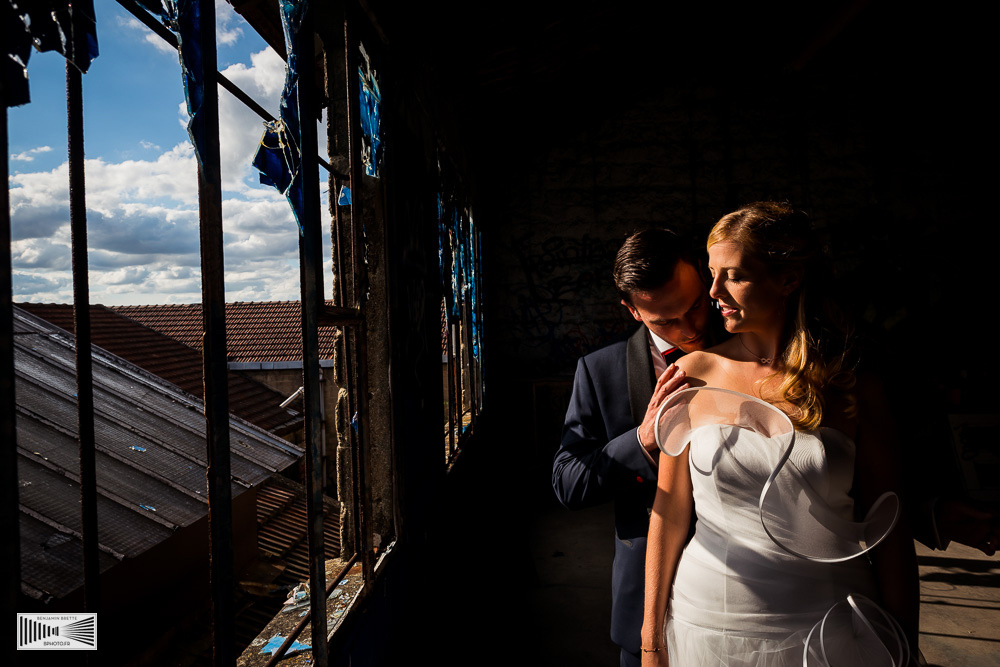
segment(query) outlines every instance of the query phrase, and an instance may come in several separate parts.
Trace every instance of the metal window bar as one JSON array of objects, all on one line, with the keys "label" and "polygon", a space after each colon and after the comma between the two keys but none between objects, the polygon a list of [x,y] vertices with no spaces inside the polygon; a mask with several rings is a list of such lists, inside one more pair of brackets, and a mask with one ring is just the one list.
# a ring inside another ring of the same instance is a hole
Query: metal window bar
[{"label": "metal window bar", "polygon": [[[309,567],[310,573],[310,601],[313,660],[318,667],[326,667],[328,660],[326,593],[324,534],[323,476],[321,444],[318,323],[323,296],[319,188],[315,151],[302,149],[300,169],[303,175],[303,210],[299,213],[302,230],[299,239],[304,394]],[[313,10],[310,6],[305,12],[300,30],[293,38],[301,41],[292,50],[302,50],[302,57],[298,60],[299,78],[297,98],[300,133],[299,146],[316,147],[317,139],[313,111],[316,107],[313,93],[315,80],[312,18]]]},{"label": "metal window bar", "polygon": [[[3,593],[3,606],[6,618],[13,618],[16,612],[21,579],[20,572],[19,501],[17,465],[16,410],[14,379],[13,304],[12,287],[11,228],[9,192],[6,186],[0,189],[0,416],[0,450],[3,458],[0,464],[2,503],[0,510],[0,528],[5,536],[0,547],[0,566],[8,577]],[[9,175],[9,161],[7,110],[5,84],[0,74],[0,175],[7,184]],[[13,664],[17,654],[10,643],[5,652],[9,656],[5,664]]]},{"label": "metal window bar", "polygon": [[[205,131],[198,169],[203,328],[205,333],[203,352],[204,404],[206,422],[208,466],[206,472],[209,498],[210,574],[212,592],[214,664],[220,667],[235,664],[235,579],[233,571],[234,553],[232,510],[226,332],[225,321],[224,246],[222,223],[222,192],[219,135],[218,87],[205,84],[201,110]],[[202,56],[202,71],[196,74],[201,81],[212,82],[217,71],[214,0],[198,0],[201,19],[201,30],[197,37]]]},{"label": "metal window bar", "polygon": [[344,25],[346,76],[348,103],[346,124],[347,128],[352,197],[350,223],[353,246],[355,302],[362,315],[355,330],[357,387],[355,393],[358,417],[353,456],[355,471],[354,481],[355,497],[356,549],[361,555],[364,586],[362,595],[366,595],[374,574],[374,561],[371,514],[372,503],[369,470],[370,438],[368,403],[367,295],[368,280],[366,263],[360,260],[365,250],[359,245],[364,243],[364,222],[361,201],[363,184],[360,127],[360,102],[357,77],[360,42],[355,35],[353,26],[361,23],[361,17],[355,18],[356,9],[353,3],[348,6]]},{"label": "metal window bar", "polygon": [[86,611],[98,611],[100,607],[100,572],[98,556],[98,535],[96,453],[93,378],[87,245],[86,194],[84,163],[84,133],[82,75],[68,58],[65,63],[66,69],[68,153],[68,165],[74,307],[74,326],[77,386],[78,428],[84,580],[84,606]]}]

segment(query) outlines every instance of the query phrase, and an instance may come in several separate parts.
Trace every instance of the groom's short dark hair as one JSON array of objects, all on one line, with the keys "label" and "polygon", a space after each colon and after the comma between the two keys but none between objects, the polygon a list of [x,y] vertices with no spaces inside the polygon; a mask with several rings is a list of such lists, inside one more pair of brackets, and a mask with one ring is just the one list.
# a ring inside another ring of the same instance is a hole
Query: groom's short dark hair
[{"label": "groom's short dark hair", "polygon": [[699,263],[695,258],[689,244],[677,233],[665,228],[650,228],[632,234],[627,238],[617,253],[613,268],[613,276],[616,288],[621,298],[631,304],[631,295],[637,292],[654,290],[661,287],[672,279],[678,261],[684,261],[698,268]]}]

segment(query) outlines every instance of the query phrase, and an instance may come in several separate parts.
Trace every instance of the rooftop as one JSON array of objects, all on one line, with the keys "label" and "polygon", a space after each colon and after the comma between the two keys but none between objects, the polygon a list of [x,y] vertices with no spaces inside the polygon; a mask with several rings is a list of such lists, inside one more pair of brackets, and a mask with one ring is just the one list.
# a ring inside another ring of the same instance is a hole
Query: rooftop
[{"label": "rooftop", "polygon": [[[302,360],[301,309],[299,301],[275,301],[271,302],[235,302],[226,304],[227,351],[229,362],[267,362],[298,361]],[[113,310],[131,319],[200,351],[203,333],[202,304],[175,305],[111,306]],[[330,327],[319,327],[319,359],[333,359],[337,329]]]},{"label": "rooftop", "polygon": [[[102,572],[122,561],[139,555],[207,514],[205,425],[202,401],[119,357],[94,346],[93,357],[100,565]],[[18,462],[23,590],[41,601],[66,596],[82,584],[78,429],[74,341],[66,332],[15,306],[14,315]],[[232,489],[234,497],[297,462],[303,450],[232,415],[230,425]]]},{"label": "rooftop", "polygon": [[[101,305],[92,305],[91,310],[91,331],[92,343],[175,385],[200,399],[203,395],[202,351],[172,338]],[[260,383],[237,373],[229,372],[229,408],[231,412],[263,429],[282,435],[301,427],[302,416],[279,405],[286,397]],[[44,304],[24,303],[21,307],[70,333],[74,331],[74,319],[73,306],[69,304]],[[199,320],[199,343],[201,333]]]}]

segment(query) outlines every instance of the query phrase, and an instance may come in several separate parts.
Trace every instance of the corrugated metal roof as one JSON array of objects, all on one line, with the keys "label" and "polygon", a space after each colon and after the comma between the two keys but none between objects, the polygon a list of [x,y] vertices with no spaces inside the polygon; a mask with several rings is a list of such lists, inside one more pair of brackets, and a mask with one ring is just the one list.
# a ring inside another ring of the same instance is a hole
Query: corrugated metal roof
[{"label": "corrugated metal roof", "polygon": [[[174,530],[191,524],[207,514],[205,425],[201,401],[120,358],[94,346],[94,379],[99,531],[102,571],[121,559],[134,557],[167,538]],[[15,363],[21,519],[22,579],[26,591],[38,597],[64,597],[82,584],[79,535],[80,531],[75,361],[71,335],[15,306]],[[296,462],[303,450],[236,417],[230,417],[233,497]]]},{"label": "corrugated metal roof", "polygon": [[[298,301],[277,302],[235,302],[226,304],[227,350],[229,361],[244,362],[300,361],[302,357],[301,326],[301,307]],[[112,309],[146,326],[200,350],[203,331],[201,304],[186,305],[113,306]],[[332,327],[319,327],[319,359],[333,359],[337,330]]]},{"label": "corrugated metal roof", "polygon": [[[144,325],[101,305],[92,305],[91,310],[92,343],[128,361],[198,397],[202,397],[203,388],[201,351]],[[280,434],[284,434],[301,427],[302,415],[279,407],[285,396],[241,374],[229,372],[229,397],[230,411],[264,429]],[[18,305],[70,333],[74,330],[73,306],[69,304],[27,304]],[[201,326],[199,319],[197,336],[200,342]]]}]

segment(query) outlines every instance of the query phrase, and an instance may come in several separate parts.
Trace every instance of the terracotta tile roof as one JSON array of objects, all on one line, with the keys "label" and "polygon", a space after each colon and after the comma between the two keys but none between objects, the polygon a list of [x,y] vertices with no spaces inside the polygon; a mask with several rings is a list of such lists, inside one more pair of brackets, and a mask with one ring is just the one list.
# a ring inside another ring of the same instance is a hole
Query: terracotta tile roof
[{"label": "terracotta tile roof", "polygon": [[[201,352],[172,338],[121,315],[102,305],[92,305],[91,310],[92,343],[126,360],[200,398],[203,394]],[[238,373],[229,372],[230,412],[266,430],[282,434],[300,428],[302,418],[279,406],[286,396]],[[71,333],[74,329],[73,306],[68,304],[40,304],[26,303],[18,305],[29,312]]]},{"label": "terracotta tile roof", "polygon": [[[299,301],[274,301],[270,302],[235,302],[226,304],[227,349],[230,362],[272,362],[301,360],[301,310]],[[113,310],[166,335],[200,350],[203,331],[201,304],[184,305],[112,306]],[[322,326],[319,330],[319,359],[333,359],[336,336],[336,328]]]}]

